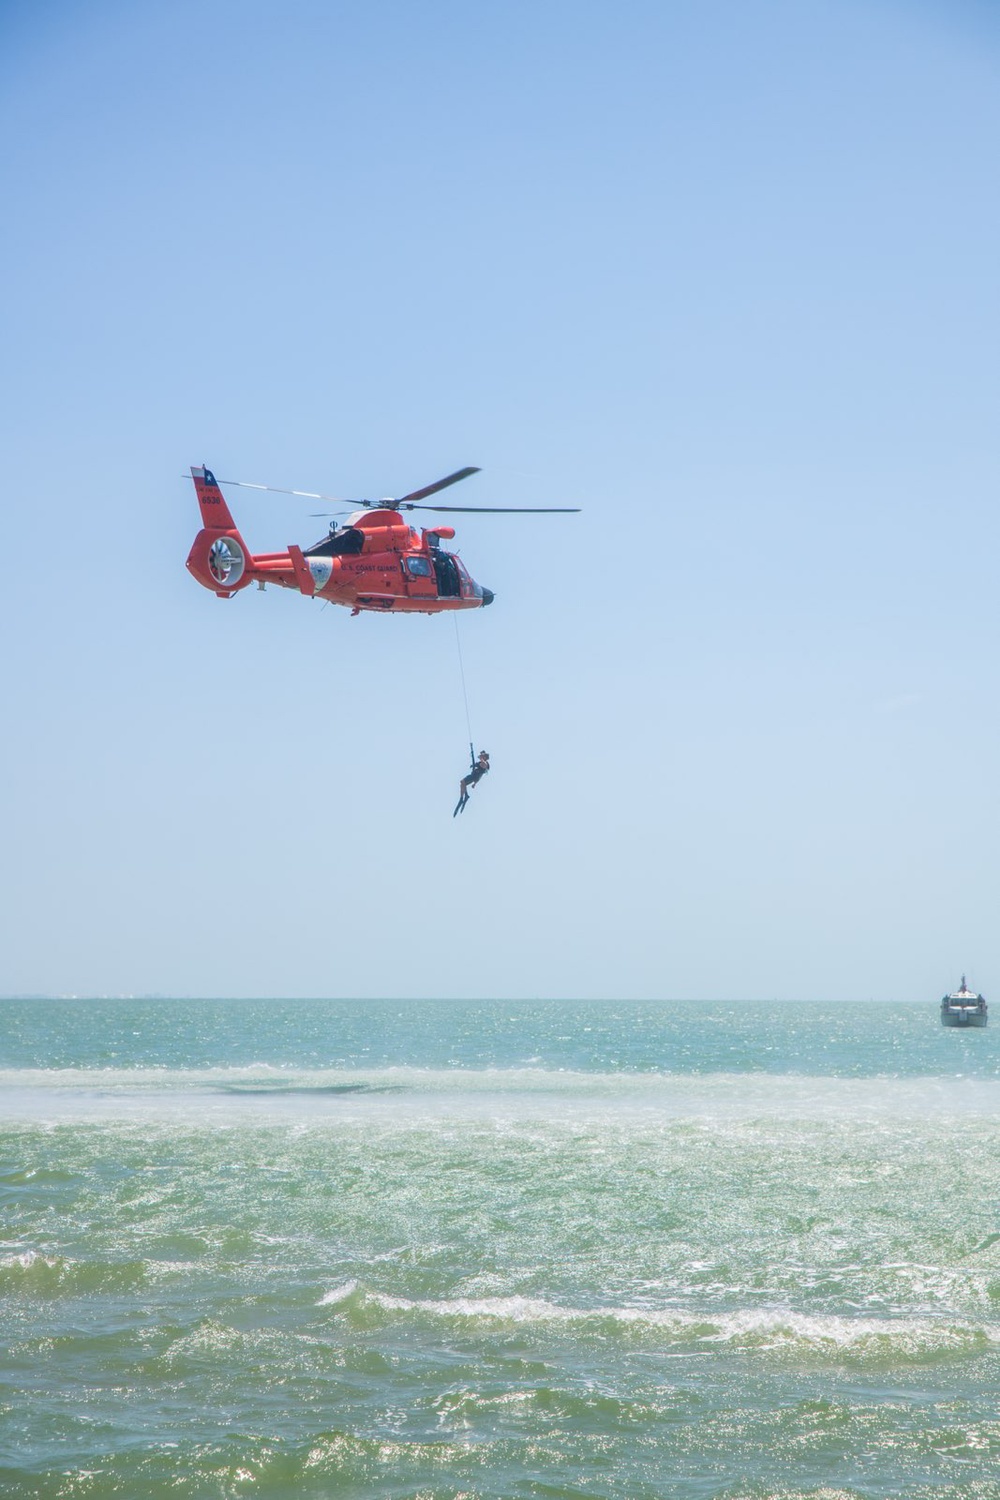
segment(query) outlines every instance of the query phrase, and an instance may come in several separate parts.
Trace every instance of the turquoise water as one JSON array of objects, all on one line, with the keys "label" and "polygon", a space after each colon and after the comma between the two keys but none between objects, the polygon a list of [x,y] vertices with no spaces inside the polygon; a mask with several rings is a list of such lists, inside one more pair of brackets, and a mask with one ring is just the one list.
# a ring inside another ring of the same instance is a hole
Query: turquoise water
[{"label": "turquoise water", "polygon": [[0,1002],[0,1494],[22,1497],[406,1497],[410,1500],[595,1497],[762,1500],[766,1497],[1000,1497],[1000,1024],[974,1034],[940,1028],[936,1005],[230,1002]]}]

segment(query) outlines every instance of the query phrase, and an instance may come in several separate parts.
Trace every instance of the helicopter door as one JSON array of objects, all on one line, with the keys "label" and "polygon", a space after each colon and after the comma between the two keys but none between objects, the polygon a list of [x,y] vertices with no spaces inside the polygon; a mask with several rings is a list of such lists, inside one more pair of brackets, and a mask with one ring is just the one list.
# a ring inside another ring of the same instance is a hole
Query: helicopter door
[{"label": "helicopter door", "polygon": [[403,567],[407,595],[412,598],[437,598],[437,585],[430,559],[424,554],[404,556]]},{"label": "helicopter door", "polygon": [[461,584],[459,572],[454,556],[440,549],[435,549],[433,554],[438,594],[440,598],[456,598],[461,596]]}]

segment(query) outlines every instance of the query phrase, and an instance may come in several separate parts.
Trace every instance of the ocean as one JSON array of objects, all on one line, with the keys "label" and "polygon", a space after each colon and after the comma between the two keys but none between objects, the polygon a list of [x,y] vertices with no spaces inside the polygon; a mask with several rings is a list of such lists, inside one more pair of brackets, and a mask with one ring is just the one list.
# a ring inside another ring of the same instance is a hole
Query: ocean
[{"label": "ocean", "polygon": [[233,1001],[0,1001],[0,1494],[18,1499],[268,1497],[434,1500],[584,1500],[838,1500],[859,1497],[1000,1498],[1000,1025],[970,1033],[940,1028],[936,1004]]}]

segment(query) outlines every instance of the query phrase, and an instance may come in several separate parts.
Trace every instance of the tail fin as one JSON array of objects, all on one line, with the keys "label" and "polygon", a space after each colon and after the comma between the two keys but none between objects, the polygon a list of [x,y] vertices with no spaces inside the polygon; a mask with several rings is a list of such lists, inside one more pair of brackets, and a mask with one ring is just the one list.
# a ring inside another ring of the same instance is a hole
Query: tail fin
[{"label": "tail fin", "polygon": [[201,512],[203,527],[196,537],[187,560],[187,567],[201,584],[221,597],[227,598],[252,582],[253,559],[237,527],[214,475],[206,468],[192,466],[191,471]]},{"label": "tail fin", "polygon": [[236,531],[235,523],[214,474],[206,467],[191,466],[191,471],[201,512],[203,525],[207,529]]}]

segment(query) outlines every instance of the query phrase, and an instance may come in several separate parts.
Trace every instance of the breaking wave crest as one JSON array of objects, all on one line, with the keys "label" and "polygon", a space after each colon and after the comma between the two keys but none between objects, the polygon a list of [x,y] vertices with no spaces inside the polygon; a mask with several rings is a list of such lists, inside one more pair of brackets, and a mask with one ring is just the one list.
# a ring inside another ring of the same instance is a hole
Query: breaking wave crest
[{"label": "breaking wave crest", "polygon": [[983,1352],[1000,1345],[1000,1325],[979,1325],[953,1319],[908,1317],[899,1319],[802,1314],[783,1310],[737,1311],[707,1315],[666,1308],[601,1306],[586,1308],[561,1305],[544,1299],[519,1296],[441,1299],[408,1299],[368,1290],[351,1280],[325,1293],[318,1305],[335,1311],[356,1328],[373,1327],[394,1320],[436,1320],[454,1327],[499,1326],[553,1330],[562,1326],[572,1334],[671,1345],[690,1353],[695,1348],[725,1347],[744,1352],[773,1352],[877,1363],[900,1361],[925,1363]]}]

